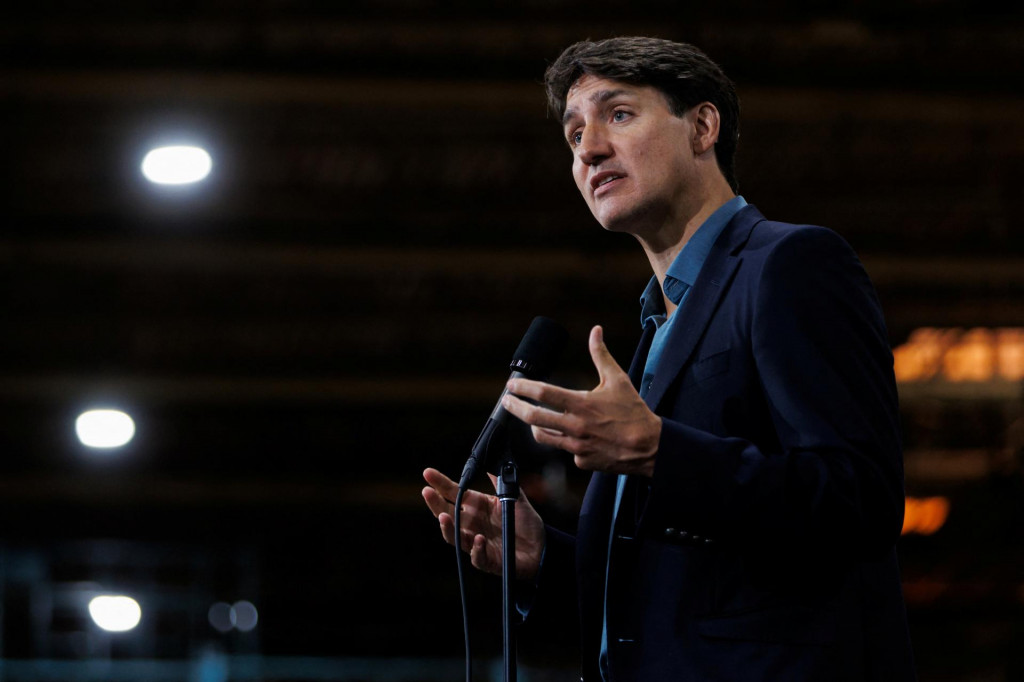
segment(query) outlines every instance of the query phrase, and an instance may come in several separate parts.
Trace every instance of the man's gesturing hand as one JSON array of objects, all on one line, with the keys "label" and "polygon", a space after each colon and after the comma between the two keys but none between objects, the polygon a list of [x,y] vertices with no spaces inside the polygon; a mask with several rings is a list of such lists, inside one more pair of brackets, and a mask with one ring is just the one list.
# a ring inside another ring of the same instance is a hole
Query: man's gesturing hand
[{"label": "man's gesturing hand", "polygon": [[[537,442],[557,447],[574,455],[576,466],[582,469],[621,474],[639,474],[652,477],[661,431],[661,420],[647,406],[632,385],[628,376],[615,361],[604,344],[602,327],[596,325],[590,333],[589,350],[599,376],[599,384],[591,391],[573,391],[545,383],[524,379],[511,379],[503,403],[507,410],[531,426]],[[539,402],[542,406],[534,406],[514,396],[528,398]]]},{"label": "man's gesturing hand", "polygon": [[[502,571],[502,528],[500,503],[496,496],[469,490],[464,495],[460,546],[470,554],[471,564],[480,570],[499,575]],[[545,539],[545,531],[542,519],[522,492],[515,508],[516,552],[516,576],[521,579],[533,578],[538,572]],[[434,468],[427,468],[422,475],[429,485],[422,490],[423,498],[439,523],[442,535],[449,544],[455,544],[453,505],[459,485]],[[496,478],[490,476],[493,485]]]}]

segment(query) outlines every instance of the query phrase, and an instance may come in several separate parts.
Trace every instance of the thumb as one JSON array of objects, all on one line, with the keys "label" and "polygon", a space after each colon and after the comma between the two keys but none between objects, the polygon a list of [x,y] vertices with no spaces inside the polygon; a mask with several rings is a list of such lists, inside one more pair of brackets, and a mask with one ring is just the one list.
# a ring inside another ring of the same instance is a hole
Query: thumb
[{"label": "thumb", "polygon": [[621,374],[623,371],[611,354],[604,342],[603,335],[603,329],[600,325],[596,325],[591,331],[589,339],[589,350],[594,364],[597,370],[601,383],[610,378],[615,374]]}]

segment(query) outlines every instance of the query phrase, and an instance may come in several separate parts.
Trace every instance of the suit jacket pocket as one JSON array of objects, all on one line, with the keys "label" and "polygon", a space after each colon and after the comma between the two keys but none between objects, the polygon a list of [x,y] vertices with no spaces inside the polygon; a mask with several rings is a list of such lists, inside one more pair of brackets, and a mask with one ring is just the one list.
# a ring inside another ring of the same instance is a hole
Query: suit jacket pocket
[{"label": "suit jacket pocket", "polygon": [[730,348],[725,349],[699,359],[693,364],[692,371],[693,378],[700,383],[725,372],[729,369]]},{"label": "suit jacket pocket", "polygon": [[835,615],[832,611],[792,606],[780,606],[733,614],[705,617],[698,620],[696,629],[702,636],[711,638],[797,644],[830,644],[836,640]]}]

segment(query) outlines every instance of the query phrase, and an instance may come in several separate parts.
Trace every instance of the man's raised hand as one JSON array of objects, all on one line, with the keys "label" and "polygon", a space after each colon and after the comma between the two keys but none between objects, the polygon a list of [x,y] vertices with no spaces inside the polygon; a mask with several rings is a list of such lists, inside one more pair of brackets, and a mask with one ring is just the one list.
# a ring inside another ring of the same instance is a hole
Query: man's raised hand
[{"label": "man's raised hand", "polygon": [[[590,391],[569,390],[542,382],[525,379],[511,379],[503,403],[508,411],[532,427],[536,442],[557,447],[574,455],[576,466],[584,470],[652,476],[661,433],[661,420],[649,409],[632,384],[628,376],[616,362],[604,344],[602,327],[596,325],[590,333],[589,350],[599,376],[599,384]],[[541,404],[532,405],[519,398],[528,398]]]}]

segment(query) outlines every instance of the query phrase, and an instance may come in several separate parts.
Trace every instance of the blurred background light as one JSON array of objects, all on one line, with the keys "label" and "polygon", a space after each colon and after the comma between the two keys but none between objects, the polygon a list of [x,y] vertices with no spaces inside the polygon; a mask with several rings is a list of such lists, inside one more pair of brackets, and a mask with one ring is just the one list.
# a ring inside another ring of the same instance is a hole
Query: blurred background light
[{"label": "blurred background light", "polygon": [[233,629],[243,632],[249,632],[255,629],[259,619],[258,612],[254,604],[246,600],[240,600],[231,605],[224,602],[218,602],[212,605],[208,611],[208,619],[211,626],[219,632],[226,633]]},{"label": "blurred background light", "polygon": [[231,605],[224,602],[217,602],[210,607],[208,611],[208,620],[211,626],[219,632],[226,633],[234,627],[232,615],[233,610]]},{"label": "blurred background light", "polygon": [[256,627],[258,620],[258,612],[255,606],[251,602],[242,600],[235,603],[231,608],[231,616],[234,627],[243,632],[248,632],[252,630]]},{"label": "blurred background light", "polygon": [[135,424],[129,415],[119,410],[105,409],[85,411],[77,418],[75,427],[78,438],[86,446],[96,448],[111,448],[123,446],[131,440],[135,433]]},{"label": "blurred background light", "polygon": [[1000,328],[992,329],[979,327],[970,329],[925,327],[914,330],[907,341],[893,350],[896,379],[901,382],[918,382],[936,379],[953,382],[1024,381],[1024,328]]},{"label": "blurred background light", "polygon": [[171,184],[175,185],[193,183],[204,179],[211,172],[212,162],[210,155],[203,148],[192,146],[168,146],[154,149],[147,153],[141,165],[144,176],[151,181],[158,184]]},{"label": "blurred background light", "polygon": [[102,629],[112,632],[122,632],[130,630],[137,626],[141,619],[141,607],[133,598],[125,596],[105,595],[93,598],[90,602],[88,607],[90,615],[95,623]]},{"label": "blurred background light", "polygon": [[950,509],[950,500],[942,495],[932,497],[922,498],[906,497],[905,502],[905,509],[904,522],[901,534],[905,535],[909,534],[932,535],[944,526],[948,518]]}]

